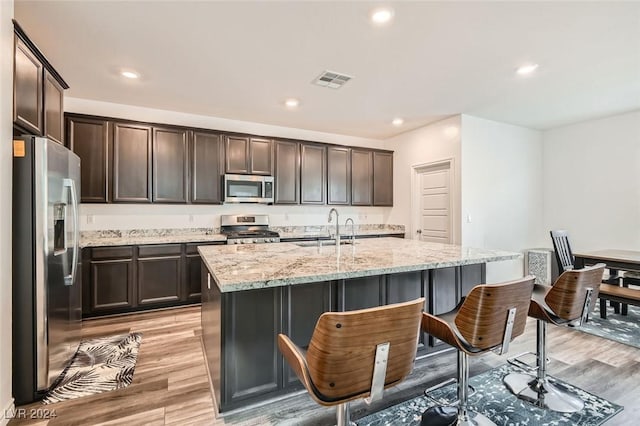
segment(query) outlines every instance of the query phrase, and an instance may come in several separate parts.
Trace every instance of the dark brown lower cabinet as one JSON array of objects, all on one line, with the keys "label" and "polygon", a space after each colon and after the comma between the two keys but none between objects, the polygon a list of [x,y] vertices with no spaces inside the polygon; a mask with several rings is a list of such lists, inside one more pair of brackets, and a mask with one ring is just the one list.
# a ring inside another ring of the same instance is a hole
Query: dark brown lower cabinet
[{"label": "dark brown lower cabinet", "polygon": [[135,306],[134,254],[133,246],[124,246],[120,247],[110,247],[87,249],[91,251],[89,258],[83,254],[83,261],[89,261],[89,276],[82,280],[83,285],[88,287],[83,293],[83,297],[89,297],[90,302],[82,304],[93,312],[100,313],[115,310],[128,309]]},{"label": "dark brown lower cabinet", "polygon": [[224,385],[224,392],[228,400],[239,401],[259,395],[272,392],[282,387],[282,376],[281,371],[283,366],[275,337],[280,331],[281,288],[267,288],[243,292],[235,292],[230,294],[227,302],[232,306],[225,311],[230,315],[223,318],[225,336],[234,344],[229,345],[225,358],[225,369],[228,373]]},{"label": "dark brown lower cabinet", "polygon": [[167,245],[163,246],[143,246],[139,247],[138,270],[137,278],[138,288],[138,297],[137,301],[139,306],[177,301],[181,300],[182,272],[182,258],[180,245]]},{"label": "dark brown lower cabinet", "polygon": [[[277,348],[277,334],[285,333],[301,348],[307,348],[318,318],[323,312],[351,310],[407,301],[425,296],[425,311],[432,312],[454,307],[471,286],[483,282],[485,277],[485,265],[481,264],[323,282],[222,293],[208,272],[206,265],[202,264],[202,333],[207,361],[215,395],[220,411],[224,412],[301,389],[301,385]],[[428,336],[421,333],[418,355],[423,356],[448,349],[442,343],[430,341]]]},{"label": "dark brown lower cabinet", "polygon": [[197,250],[198,245],[222,244],[217,242],[205,242],[207,243],[169,244],[134,246],[98,247],[83,249],[83,317],[89,317],[129,312],[157,308],[199,303],[201,294],[200,286],[201,260]]},{"label": "dark brown lower cabinet", "polygon": [[92,311],[96,312],[116,309],[129,308],[134,307],[134,298],[133,259],[115,259],[111,260],[91,260],[91,291],[92,295],[91,306]]}]

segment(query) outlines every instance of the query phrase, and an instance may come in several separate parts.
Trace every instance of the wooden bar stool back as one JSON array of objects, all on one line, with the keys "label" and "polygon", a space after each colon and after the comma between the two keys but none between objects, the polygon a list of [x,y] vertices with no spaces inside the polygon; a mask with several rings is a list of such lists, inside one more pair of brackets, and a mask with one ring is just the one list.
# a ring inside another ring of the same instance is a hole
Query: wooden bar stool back
[{"label": "wooden bar stool back", "polygon": [[[465,299],[453,311],[440,315],[423,313],[422,326],[424,331],[446,342],[458,350],[458,407],[434,407],[424,412],[422,424],[481,424],[494,425],[486,416],[468,410],[468,382],[469,376],[468,355],[479,355],[494,349],[499,349],[502,354],[507,352],[510,341],[524,332],[535,276],[528,276],[520,279],[499,284],[487,285],[479,285],[473,288]],[[426,391],[431,391],[443,385],[439,385]]]},{"label": "wooden bar stool back", "polygon": [[[552,384],[547,377],[546,332],[546,324],[551,323],[555,325],[567,325],[577,321],[580,326],[586,319],[598,296],[598,292],[605,268],[605,264],[598,264],[593,266],[563,272],[552,286],[536,284],[534,288],[528,315],[537,320],[537,327],[536,376],[522,373],[513,373],[505,376],[504,381],[510,391],[522,399],[528,401],[541,408],[546,408],[554,411],[570,413],[581,410],[584,405],[582,400],[559,384]],[[520,355],[509,362],[526,370],[533,371],[530,367],[518,359]]]},{"label": "wooden bar stool back", "polygon": [[287,361],[314,400],[321,405],[330,406],[337,406],[337,415],[338,425],[350,424],[348,401],[363,398],[369,403],[381,398],[384,389],[399,383],[412,371],[416,354],[421,315],[425,302],[424,297],[413,301],[367,309],[345,312],[328,312],[321,315],[316,325],[309,345],[306,351],[296,345],[284,334],[278,335],[278,346]]}]

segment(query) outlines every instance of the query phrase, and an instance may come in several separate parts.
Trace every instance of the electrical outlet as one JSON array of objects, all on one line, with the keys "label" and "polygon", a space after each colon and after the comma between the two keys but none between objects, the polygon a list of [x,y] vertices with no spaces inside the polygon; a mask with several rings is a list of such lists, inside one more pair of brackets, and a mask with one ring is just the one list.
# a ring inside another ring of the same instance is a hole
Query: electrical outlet
[{"label": "electrical outlet", "polygon": [[92,215],[88,215],[87,214],[86,219],[87,224],[93,224],[94,222],[94,216]]},{"label": "electrical outlet", "polygon": [[194,221],[194,217],[193,215],[189,215],[189,223],[192,223]]}]

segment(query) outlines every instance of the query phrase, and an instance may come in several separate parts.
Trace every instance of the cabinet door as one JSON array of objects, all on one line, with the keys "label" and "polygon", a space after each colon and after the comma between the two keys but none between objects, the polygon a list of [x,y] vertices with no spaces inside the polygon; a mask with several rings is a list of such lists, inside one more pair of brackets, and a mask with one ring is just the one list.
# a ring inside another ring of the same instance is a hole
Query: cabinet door
[{"label": "cabinet door", "polygon": [[113,123],[113,202],[151,202],[151,176],[152,136],[151,127],[121,123]]},{"label": "cabinet door", "polygon": [[67,146],[81,158],[81,202],[85,203],[100,202],[105,203],[109,201],[109,152],[108,121],[100,120],[67,116]]},{"label": "cabinet door", "polygon": [[15,36],[14,91],[13,120],[15,124],[19,126],[27,132],[37,135],[43,135],[42,108],[43,66],[33,53],[21,39]]},{"label": "cabinet door", "polygon": [[238,401],[270,393],[282,388],[282,368],[284,363],[278,349],[275,337],[281,330],[281,293],[283,286],[245,291],[223,293],[223,311],[222,325],[224,329],[223,339],[225,380],[221,405],[231,405]]},{"label": "cabinet door", "polygon": [[128,259],[94,260],[90,262],[91,268],[90,277],[91,311],[93,312],[135,307],[133,272],[133,259]]},{"label": "cabinet door", "polygon": [[267,139],[255,138],[250,138],[249,153],[250,164],[249,165],[249,173],[254,174],[271,176],[273,172],[272,161],[272,141]]},{"label": "cabinet door", "polygon": [[372,205],[372,200],[373,165],[372,151],[357,150],[353,149],[351,155],[352,174],[351,203],[353,205]]},{"label": "cabinet door", "polygon": [[373,152],[373,205],[378,206],[393,206],[393,153]]},{"label": "cabinet door", "polygon": [[214,204],[222,203],[221,176],[223,174],[221,160],[224,155],[223,146],[221,142],[220,135],[213,133],[194,131],[192,138],[191,161],[191,203]]},{"label": "cabinet door", "polygon": [[328,186],[327,197],[328,204],[339,205],[346,205],[350,204],[351,198],[351,153],[349,148],[333,147],[327,147],[327,168]]},{"label": "cabinet door", "polygon": [[301,204],[326,204],[326,147],[322,145],[301,144]]},{"label": "cabinet door", "polygon": [[[182,268],[181,255],[181,245],[175,244],[176,245],[158,246],[143,246],[139,247],[139,256],[137,264],[138,278],[137,282],[138,304],[142,306],[146,305],[178,301],[181,297]],[[144,254],[145,249],[149,252]],[[151,257],[142,257],[147,255]]]},{"label": "cabinet door", "polygon": [[369,277],[355,278],[343,280],[338,283],[338,311],[346,311],[376,307],[385,304],[385,296],[383,276],[373,276]]},{"label": "cabinet door", "polygon": [[44,73],[44,136],[61,144],[64,142],[63,134],[63,89],[56,79],[45,70]]},{"label": "cabinet door", "polygon": [[[331,282],[318,282],[304,285],[283,287],[285,294],[285,308],[283,311],[285,315],[284,333],[297,345],[302,348],[308,347],[310,341],[318,319],[322,313],[326,312],[331,310],[332,290]],[[299,380],[289,365],[285,363],[284,377],[284,385],[289,386],[295,384],[299,384]]]},{"label": "cabinet door", "polygon": [[275,141],[275,175],[275,195],[274,204],[299,204],[299,199],[300,162],[299,149],[299,144],[296,142],[282,141]]},{"label": "cabinet door", "polygon": [[249,137],[225,136],[225,149],[226,153],[225,162],[225,167],[226,173],[233,173],[244,174],[249,173],[248,161],[249,153]]},{"label": "cabinet door", "polygon": [[153,128],[153,201],[160,203],[186,203],[187,199],[188,185],[187,181],[188,159],[187,130],[180,129],[158,128]]}]

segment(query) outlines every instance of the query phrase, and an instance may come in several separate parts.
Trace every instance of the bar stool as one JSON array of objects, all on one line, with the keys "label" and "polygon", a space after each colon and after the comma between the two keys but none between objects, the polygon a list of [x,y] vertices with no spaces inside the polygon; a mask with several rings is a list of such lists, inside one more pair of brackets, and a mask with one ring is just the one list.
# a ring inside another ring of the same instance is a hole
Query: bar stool
[{"label": "bar stool", "polygon": [[552,286],[535,284],[529,310],[528,315],[537,319],[537,344],[536,361],[537,367],[530,366],[519,359],[523,354],[509,360],[511,364],[530,372],[536,371],[536,376],[520,373],[512,373],[504,377],[504,382],[510,391],[523,400],[531,402],[538,407],[560,412],[569,413],[581,410],[585,403],[577,396],[573,394],[557,383],[553,384],[547,375],[546,334],[546,326],[548,322],[557,325],[567,325],[578,320],[580,325],[585,321],[590,310],[598,296],[598,292],[605,268],[605,264],[598,264],[593,266],[563,272]]},{"label": "bar stool", "polygon": [[[510,341],[524,332],[535,276],[528,276],[520,279],[499,284],[479,285],[473,288],[468,295],[453,311],[438,316],[423,312],[422,327],[424,331],[456,348],[458,352],[457,367],[458,398],[459,402],[457,409],[452,407],[433,407],[423,413],[422,425],[448,425],[452,424],[465,425],[493,425],[493,422],[481,414],[470,411],[468,407],[468,386],[469,374],[468,355],[476,356],[491,350],[500,348],[500,353],[504,355],[508,350]],[[448,383],[448,381],[429,390],[434,390]]]},{"label": "bar stool", "polygon": [[424,297],[413,301],[348,312],[326,312],[319,317],[307,351],[295,345],[285,334],[278,334],[278,347],[291,367],[314,400],[323,406],[337,406],[337,425],[342,426],[350,424],[349,401],[362,398],[369,404],[382,398],[384,389],[399,384],[412,370],[416,354],[421,315],[425,301]]}]

